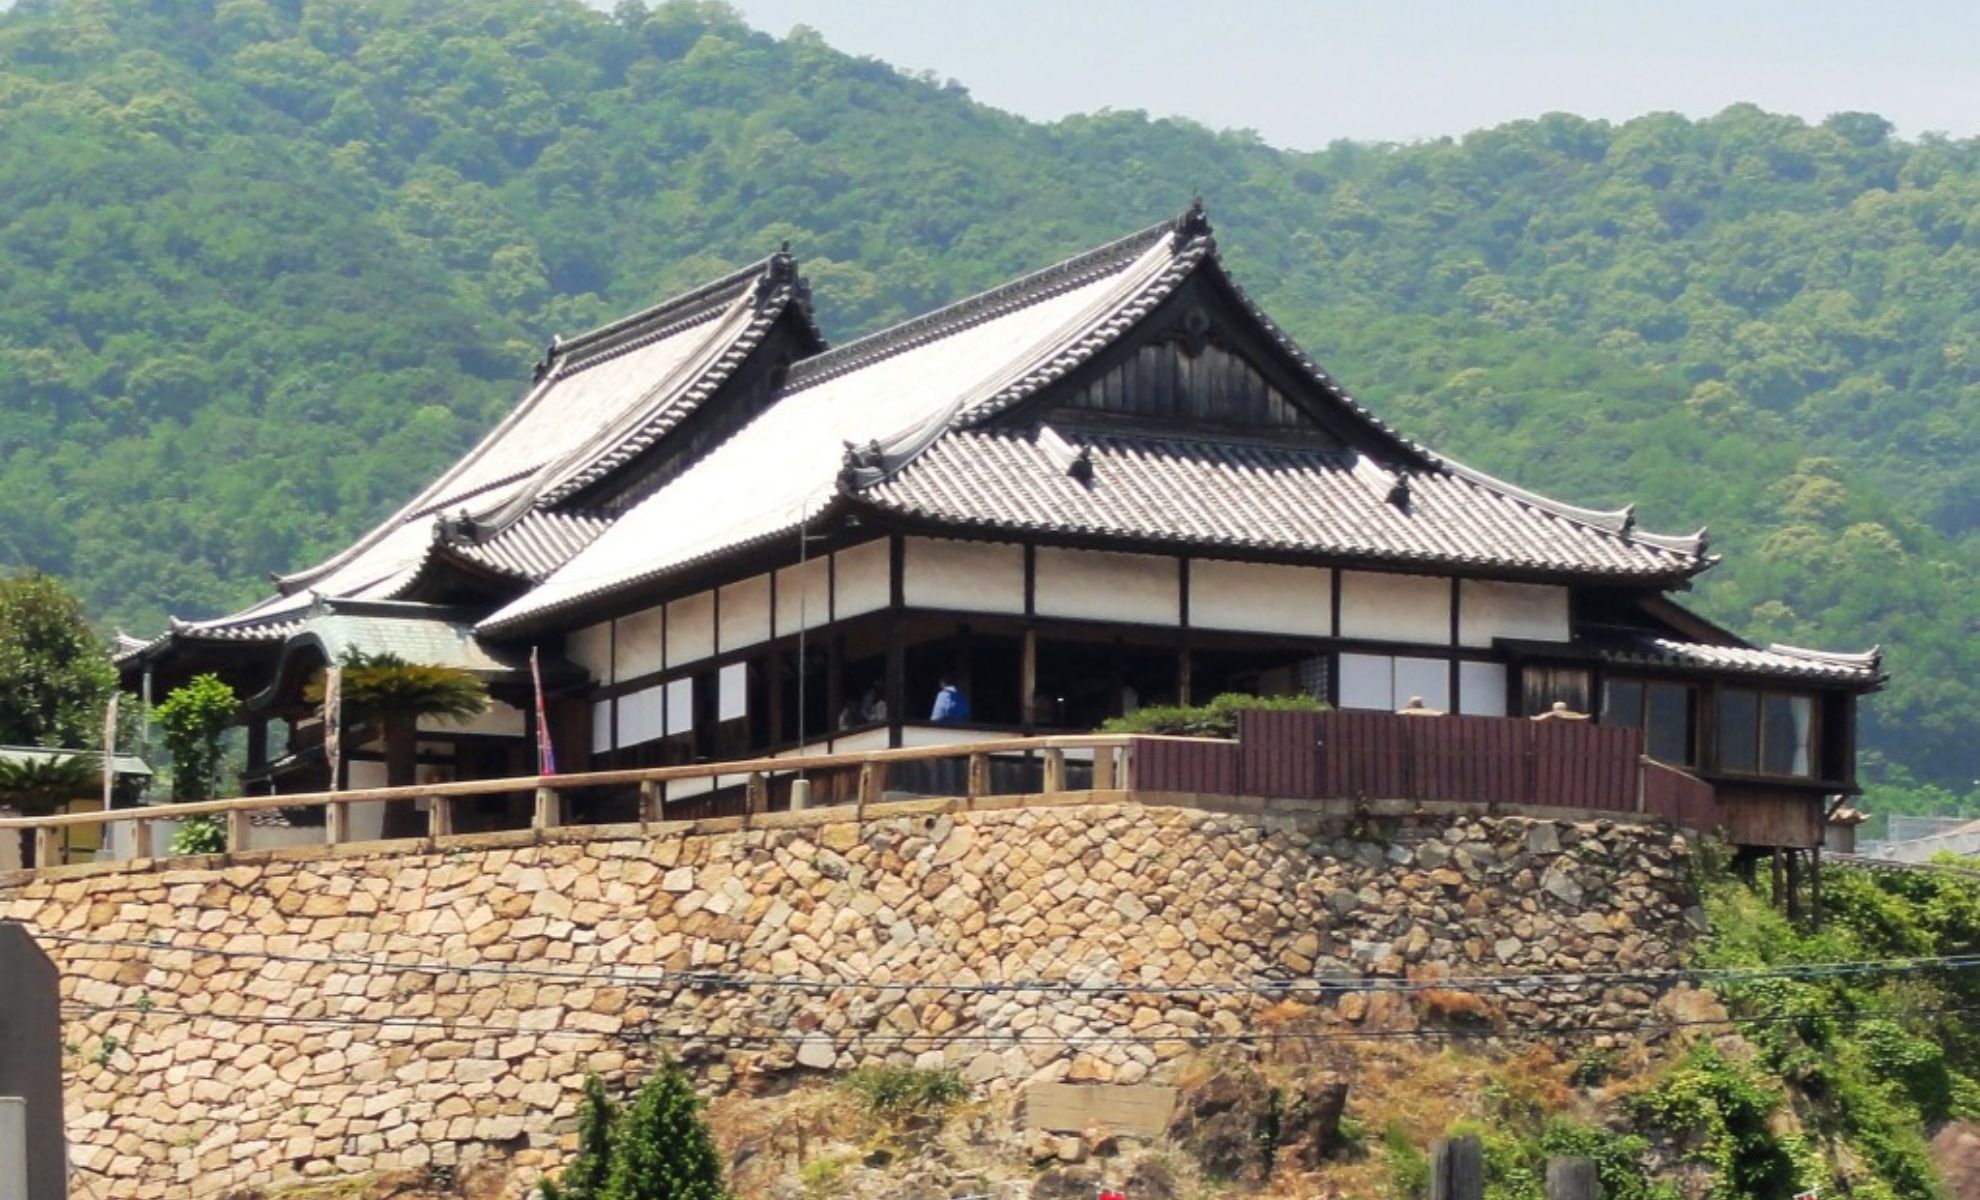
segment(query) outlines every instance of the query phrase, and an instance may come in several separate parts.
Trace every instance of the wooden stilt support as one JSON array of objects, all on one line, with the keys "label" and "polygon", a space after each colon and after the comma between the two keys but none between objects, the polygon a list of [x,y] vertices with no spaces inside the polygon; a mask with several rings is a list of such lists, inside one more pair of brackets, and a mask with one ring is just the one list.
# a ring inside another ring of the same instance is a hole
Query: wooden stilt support
[{"label": "wooden stilt support", "polygon": [[1822,885],[1822,848],[1819,844],[1811,849],[1810,870],[1812,920],[1815,928],[1819,930],[1823,924],[1824,912]]},{"label": "wooden stilt support", "polygon": [[1777,909],[1785,910],[1783,849],[1777,846],[1771,850],[1771,898],[1773,906]]},{"label": "wooden stilt support", "polygon": [[1790,921],[1799,921],[1801,914],[1800,884],[1802,851],[1798,849],[1790,849],[1786,856],[1786,911]]}]

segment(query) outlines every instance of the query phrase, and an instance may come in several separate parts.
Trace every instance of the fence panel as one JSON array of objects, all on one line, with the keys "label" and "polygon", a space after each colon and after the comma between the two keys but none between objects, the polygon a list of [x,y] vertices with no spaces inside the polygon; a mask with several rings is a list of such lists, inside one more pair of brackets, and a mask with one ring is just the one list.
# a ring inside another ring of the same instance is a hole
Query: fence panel
[{"label": "fence panel", "polygon": [[1422,718],[1404,718],[1385,712],[1336,711],[1323,715],[1321,738],[1323,795],[1339,798],[1407,798],[1410,793],[1410,759],[1405,722]]},{"label": "fence panel", "polygon": [[1498,803],[1516,802],[1528,792],[1526,773],[1534,723],[1487,717],[1449,715],[1437,717],[1398,717],[1413,743],[1414,793],[1406,799]]},{"label": "fence panel", "polygon": [[1728,819],[1725,809],[1712,785],[1682,771],[1654,761],[1644,763],[1644,811],[1679,828],[1700,831],[1709,831],[1723,827]]},{"label": "fence panel", "polygon": [[1533,791],[1529,803],[1543,806],[1615,811],[1634,810],[1636,794],[1636,766],[1642,755],[1641,730],[1576,721],[1544,720],[1531,723],[1534,733]]},{"label": "fence panel", "polygon": [[1134,786],[1139,791],[1178,792],[1235,795],[1239,789],[1239,746],[1232,742],[1145,740],[1136,742],[1134,749]]},{"label": "fence panel", "polygon": [[1290,798],[1318,798],[1321,794],[1320,748],[1323,714],[1315,712],[1274,712],[1264,710],[1240,712],[1238,725],[1240,788],[1245,795]]}]

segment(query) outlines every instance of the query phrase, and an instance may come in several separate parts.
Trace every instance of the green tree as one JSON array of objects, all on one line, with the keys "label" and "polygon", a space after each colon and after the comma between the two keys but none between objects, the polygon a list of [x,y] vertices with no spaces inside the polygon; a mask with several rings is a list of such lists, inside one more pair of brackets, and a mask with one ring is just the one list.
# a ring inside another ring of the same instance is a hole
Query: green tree
[{"label": "green tree", "polygon": [[100,744],[104,703],[116,680],[105,650],[85,619],[80,599],[54,578],[31,572],[0,580],[0,745],[91,747]]},{"label": "green tree", "polygon": [[233,689],[213,674],[200,674],[170,693],[154,710],[172,766],[172,798],[180,802],[194,802],[216,798],[224,766],[222,734],[237,719],[239,704]]},{"label": "green tree", "polygon": [[85,755],[66,755],[58,757],[28,761],[0,760],[0,806],[12,808],[27,816],[47,815],[59,811],[70,802],[95,795],[100,785],[100,761]]},{"label": "green tree", "polygon": [[[352,648],[341,660],[343,705],[347,720],[377,724],[384,742],[388,786],[403,787],[416,783],[418,721],[423,717],[469,719],[485,711],[488,705],[487,687],[478,677],[461,668],[413,663],[387,651],[372,655]],[[420,831],[418,817],[411,801],[396,801],[387,808],[384,834],[388,837],[416,836]],[[306,690],[306,698],[319,705],[323,699],[324,680],[319,675]]]},{"label": "green tree", "polygon": [[544,1200],[603,1200],[612,1158],[612,1135],[617,1113],[601,1079],[594,1075],[586,1077],[578,1117],[578,1147],[556,1182],[546,1178],[540,1182],[539,1189]]},{"label": "green tree", "polygon": [[601,1200],[728,1200],[721,1163],[698,1098],[685,1071],[670,1059],[647,1081],[620,1120],[612,1141],[612,1159]]}]

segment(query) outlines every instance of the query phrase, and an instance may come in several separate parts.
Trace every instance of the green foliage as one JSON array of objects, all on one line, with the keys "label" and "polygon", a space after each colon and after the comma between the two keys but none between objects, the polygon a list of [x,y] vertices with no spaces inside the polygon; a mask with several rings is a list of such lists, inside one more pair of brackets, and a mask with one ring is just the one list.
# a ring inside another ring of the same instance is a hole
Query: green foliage
[{"label": "green foliage", "polygon": [[0,760],[0,806],[10,807],[27,816],[46,815],[57,811],[70,802],[96,794],[101,786],[100,760],[78,755],[69,755],[34,761]]},{"label": "green foliage", "polygon": [[0,744],[78,748],[100,746],[104,705],[116,680],[106,652],[87,622],[79,599],[57,580],[31,571],[0,579]]},{"label": "green foliage", "polygon": [[1149,706],[1129,715],[1108,719],[1101,727],[1101,732],[1230,738],[1236,735],[1239,712],[1250,710],[1279,711],[1326,711],[1327,705],[1307,695],[1261,697],[1225,692],[1200,706]]},{"label": "green foliage", "polygon": [[1654,1089],[1630,1098],[1639,1121],[1658,1129],[1687,1137],[1693,1144],[1692,1157],[1714,1167],[1715,1177],[1710,1200],[1739,1200],[1792,1194],[1800,1183],[1795,1156],[1770,1127],[1769,1119],[1781,1105],[1783,1097],[1750,1066],[1730,1060],[1709,1043],[1699,1043]]},{"label": "green foliage", "polygon": [[541,1179],[538,1190],[544,1200],[728,1200],[721,1165],[698,1098],[685,1071],[670,1059],[650,1078],[624,1110],[616,1110],[599,1078],[588,1077],[579,1111],[579,1147],[558,1180]]},{"label": "green foliage", "polygon": [[165,746],[172,761],[173,800],[189,803],[216,797],[224,764],[220,737],[237,716],[239,703],[232,688],[213,674],[201,674],[174,690],[157,706],[154,715],[162,731]]},{"label": "green foliage", "polygon": [[1428,1195],[1431,1171],[1428,1157],[1417,1144],[1408,1126],[1398,1118],[1385,1122],[1382,1132],[1382,1147],[1389,1172],[1391,1192],[1395,1200],[1421,1200]]},{"label": "green foliage", "polygon": [[617,1119],[617,1111],[600,1078],[594,1075],[585,1079],[578,1117],[578,1147],[566,1163],[559,1181],[544,1179],[538,1184],[543,1200],[602,1200],[611,1162],[613,1126]]},{"label": "green foliage", "polygon": [[620,1119],[612,1139],[612,1157],[601,1200],[728,1200],[720,1159],[688,1077],[678,1065],[669,1061],[646,1083]]},{"label": "green foliage", "polygon": [[226,829],[220,817],[213,815],[201,815],[186,818],[173,833],[168,845],[168,854],[176,856],[223,853],[228,849]]},{"label": "green foliage", "polygon": [[[486,687],[478,677],[461,668],[409,662],[390,652],[371,654],[352,649],[342,657],[342,701],[348,718],[360,721],[374,719],[384,721],[425,717],[469,719],[485,711],[489,703]],[[324,682],[320,674],[305,690],[306,700],[322,703]]]},{"label": "green foliage", "polygon": [[872,1114],[889,1119],[923,1116],[939,1116],[968,1098],[969,1088],[958,1072],[951,1070],[928,1070],[911,1067],[870,1066],[860,1068],[847,1075],[840,1084]]},{"label": "green foliage", "polygon": [[1739,104],[1703,121],[1659,113],[1618,124],[1557,114],[1421,144],[1285,151],[1185,121],[1112,111],[1035,125],[797,32],[777,40],[718,4],[587,6],[575,0],[355,0],[333,5],[50,0],[0,13],[0,536],[0,559],[76,579],[97,612],[140,629],[249,601],[261,576],[337,550],[447,464],[512,402],[540,345],[794,242],[837,342],[1175,213],[1192,187],[1209,197],[1232,266],[1300,341],[1398,427],[1477,465],[1582,504],[1637,502],[1651,528],[1711,527],[1729,562],[1700,588],[1707,615],[1795,644],[1890,645],[1894,682],[1866,714],[1865,746],[1929,785],[1963,791],[1980,773],[1980,638],[1980,319],[1970,289],[1980,269],[1980,142],[1932,136],[1900,142],[1874,114],[1842,114],[1816,125]]}]

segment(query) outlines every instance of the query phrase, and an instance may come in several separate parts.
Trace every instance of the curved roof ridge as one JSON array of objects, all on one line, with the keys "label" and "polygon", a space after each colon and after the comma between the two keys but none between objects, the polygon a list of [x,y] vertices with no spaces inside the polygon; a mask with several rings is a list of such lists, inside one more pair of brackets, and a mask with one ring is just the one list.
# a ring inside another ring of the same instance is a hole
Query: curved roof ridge
[{"label": "curved roof ridge", "polygon": [[1816,662],[1861,666],[1874,668],[1881,662],[1882,652],[1881,645],[1874,646],[1867,651],[1857,652],[1826,651],[1773,642],[1766,645],[1769,652]]},{"label": "curved roof ridge", "polygon": [[1633,503],[1612,511],[1574,505],[1516,485],[1439,453],[1440,464],[1456,477],[1547,513],[1628,540],[1636,541],[1686,555],[1702,562],[1706,560],[1707,531],[1703,528],[1691,535],[1658,534],[1636,528]]},{"label": "curved roof ridge", "polygon": [[794,364],[784,394],[813,386],[898,353],[1055,295],[1121,267],[1146,251],[1158,237],[1173,233],[1174,221],[1165,221],[1026,275],[991,290],[968,297],[869,334]]}]

